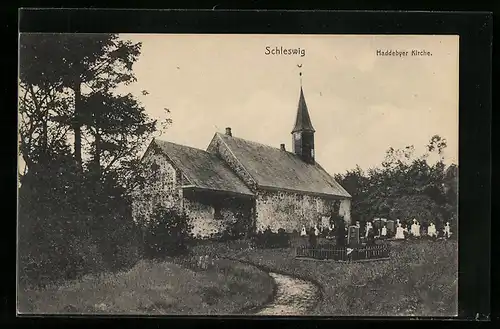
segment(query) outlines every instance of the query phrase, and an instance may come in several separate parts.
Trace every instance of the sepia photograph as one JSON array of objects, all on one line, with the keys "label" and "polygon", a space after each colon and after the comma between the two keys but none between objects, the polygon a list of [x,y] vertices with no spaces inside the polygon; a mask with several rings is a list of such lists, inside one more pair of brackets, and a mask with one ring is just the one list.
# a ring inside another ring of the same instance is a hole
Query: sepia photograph
[{"label": "sepia photograph", "polygon": [[390,316],[453,317],[458,315],[458,187],[459,39],[458,35],[146,34],[21,33],[19,38],[18,123],[17,315],[252,316]]}]

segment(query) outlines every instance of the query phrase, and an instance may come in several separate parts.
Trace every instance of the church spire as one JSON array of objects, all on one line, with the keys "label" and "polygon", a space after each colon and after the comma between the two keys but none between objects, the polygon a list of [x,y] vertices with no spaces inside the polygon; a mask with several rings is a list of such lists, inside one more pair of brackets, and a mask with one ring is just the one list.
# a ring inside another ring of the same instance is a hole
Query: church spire
[{"label": "church spire", "polygon": [[292,133],[303,131],[315,132],[315,131],[312,125],[304,95],[302,85],[300,88],[300,94],[296,118],[295,125],[292,131]]},{"label": "church spire", "polygon": [[293,152],[297,155],[304,161],[308,163],[315,163],[314,148],[314,135],[315,131],[312,125],[305,99],[302,84],[302,72],[300,72],[300,78],[301,82],[300,93],[295,125],[292,131],[293,139]]}]

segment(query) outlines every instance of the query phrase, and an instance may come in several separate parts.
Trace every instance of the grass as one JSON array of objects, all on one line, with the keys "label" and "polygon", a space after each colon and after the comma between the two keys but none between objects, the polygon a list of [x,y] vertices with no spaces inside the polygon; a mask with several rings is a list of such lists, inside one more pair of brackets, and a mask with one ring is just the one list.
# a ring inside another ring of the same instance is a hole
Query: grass
[{"label": "grass", "polygon": [[80,279],[40,289],[21,287],[18,296],[18,309],[20,313],[53,314],[69,313],[76,314],[102,313],[107,314],[172,314],[193,315],[200,314],[207,315],[240,313],[263,304],[269,300],[274,288],[272,280],[266,273],[250,265],[234,261],[221,259],[215,260],[213,267],[206,270],[196,270],[182,265],[183,259],[171,259],[163,262],[141,261],[129,271],[112,274],[89,275]]},{"label": "grass", "polygon": [[232,244],[213,243],[197,246],[195,252],[223,255],[265,267],[273,271],[311,280],[319,284],[322,290],[321,299],[312,311],[310,315],[355,316],[452,316],[457,314],[458,264],[458,249],[456,241],[448,240],[431,241],[423,239],[416,241],[391,242],[390,260],[359,263],[343,263],[295,259],[291,248],[273,249],[253,249],[243,242]]}]

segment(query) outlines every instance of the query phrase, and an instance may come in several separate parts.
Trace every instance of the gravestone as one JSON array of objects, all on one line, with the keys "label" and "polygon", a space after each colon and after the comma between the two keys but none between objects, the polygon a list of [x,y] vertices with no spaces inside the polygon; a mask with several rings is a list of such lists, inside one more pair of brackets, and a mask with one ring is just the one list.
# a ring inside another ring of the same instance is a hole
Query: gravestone
[{"label": "gravestone", "polygon": [[357,246],[360,244],[360,231],[358,226],[350,226],[348,230],[348,244],[350,247]]},{"label": "gravestone", "polygon": [[387,232],[389,236],[394,236],[395,232],[395,224],[394,220],[387,220],[387,226],[386,224],[387,230],[389,232]]},{"label": "gravestone", "polygon": [[375,218],[373,222],[373,225],[374,233],[376,236],[380,235],[382,226],[382,222],[380,218]]}]

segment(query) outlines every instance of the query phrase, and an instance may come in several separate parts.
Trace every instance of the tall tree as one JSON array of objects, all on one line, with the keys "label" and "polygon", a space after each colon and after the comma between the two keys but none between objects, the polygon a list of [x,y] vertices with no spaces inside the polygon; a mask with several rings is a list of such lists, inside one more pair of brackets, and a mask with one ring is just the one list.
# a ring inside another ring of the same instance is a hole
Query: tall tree
[{"label": "tall tree", "polygon": [[[358,167],[354,170],[349,171],[336,177],[353,197],[352,214],[357,220],[366,221],[374,217],[387,216],[403,220],[415,217],[423,221],[432,221],[439,225],[443,220],[457,218],[452,214],[456,213],[456,166],[452,165],[446,171],[442,153],[446,147],[446,140],[435,134],[430,140],[427,146],[427,152],[417,158],[413,146],[408,146],[402,149],[388,148],[386,156],[380,167],[364,172]],[[438,159],[434,164],[430,160],[432,154],[438,155]]]},{"label": "tall tree", "polygon": [[49,159],[67,148],[67,139],[68,127],[57,122],[57,117],[67,109],[70,101],[65,94],[57,92],[53,86],[35,86],[27,84],[21,82],[19,88],[19,104],[18,115],[19,137],[19,152],[24,162],[24,175],[30,167],[30,169],[38,165],[43,165]]},{"label": "tall tree", "polygon": [[[120,95],[117,87],[136,81],[131,68],[140,53],[140,45],[118,39],[116,35],[29,35],[21,35],[20,65],[19,119],[20,151],[29,168],[20,185],[19,192],[20,254],[24,273],[36,281],[43,273],[53,279],[64,275],[75,276],[74,271],[86,272],[119,267],[133,263],[137,240],[132,233],[131,203],[123,183],[136,176],[139,149],[157,128],[157,121],[149,118],[140,102],[130,94]],[[74,137],[73,151],[68,143]]]},{"label": "tall tree", "polygon": [[119,39],[117,34],[22,34],[20,40],[20,80],[28,86],[35,86],[42,89],[53,88],[59,91],[66,89],[72,90],[73,100],[73,107],[68,109],[67,113],[58,117],[60,121],[70,125],[74,135],[74,158],[81,167],[82,161],[82,127],[84,123],[85,110],[83,90],[87,89],[93,92],[104,90],[111,90],[121,84],[128,84],[136,80],[132,70],[133,64],[137,61],[140,51],[141,44]]},{"label": "tall tree", "polygon": [[100,176],[102,170],[106,173],[113,169],[122,165],[126,162],[132,160],[140,148],[157,128],[157,120],[150,119],[146,113],[144,108],[131,94],[121,95],[114,94],[108,91],[94,93],[86,97],[84,105],[85,115],[82,120],[88,128],[93,138],[91,154],[92,158],[91,163]]}]

